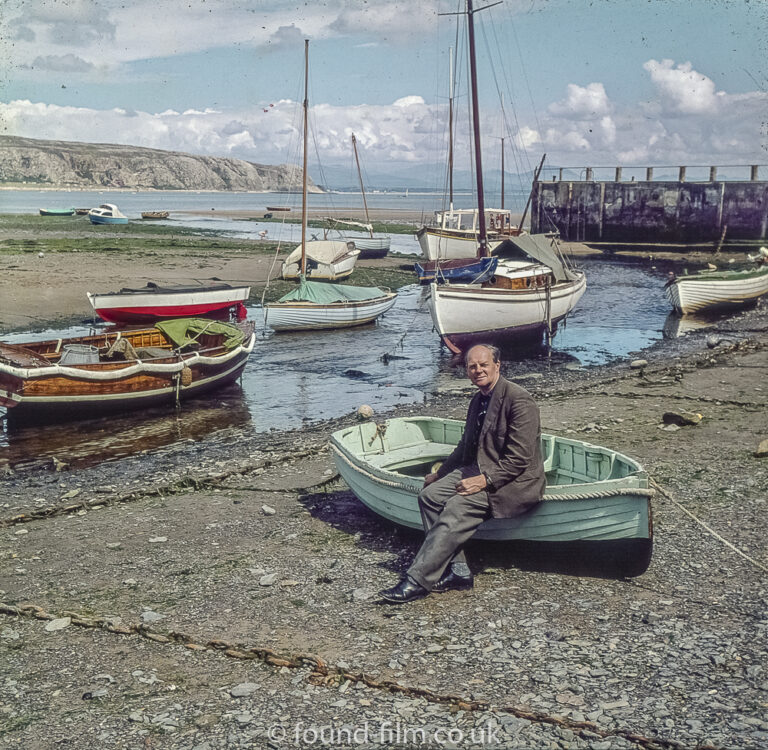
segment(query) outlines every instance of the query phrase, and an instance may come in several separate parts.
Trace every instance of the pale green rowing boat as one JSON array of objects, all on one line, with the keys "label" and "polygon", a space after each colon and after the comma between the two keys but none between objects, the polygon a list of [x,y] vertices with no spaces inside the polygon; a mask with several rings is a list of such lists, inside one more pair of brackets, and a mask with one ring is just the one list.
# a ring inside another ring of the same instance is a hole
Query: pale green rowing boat
[{"label": "pale green rowing boat", "polygon": [[[542,448],[548,485],[543,502],[529,513],[510,519],[488,519],[479,528],[474,538],[489,540],[526,540],[548,542],[630,540],[647,540],[647,558],[643,570],[650,559],[652,523],[648,476],[637,462],[615,451],[580,441],[551,435],[542,435]],[[339,473],[357,497],[375,513],[397,524],[416,529],[423,528],[416,498],[433,463],[445,458],[460,440],[464,427],[462,421],[430,417],[393,418],[379,425],[369,422],[337,431],[331,437],[331,445]]]}]

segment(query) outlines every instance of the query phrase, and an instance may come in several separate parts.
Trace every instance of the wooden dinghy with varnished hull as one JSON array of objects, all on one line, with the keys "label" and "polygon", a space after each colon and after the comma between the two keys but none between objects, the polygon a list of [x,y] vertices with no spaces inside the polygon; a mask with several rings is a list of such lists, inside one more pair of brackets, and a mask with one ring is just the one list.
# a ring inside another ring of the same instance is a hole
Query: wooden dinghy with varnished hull
[{"label": "wooden dinghy with varnished hull", "polygon": [[180,400],[220,388],[235,381],[242,373],[255,342],[254,324],[250,323],[238,324],[195,318],[166,321],[148,329],[107,331],[89,336],[12,344],[0,343],[0,405],[6,408],[9,421],[52,421],[165,404],[174,405]]}]

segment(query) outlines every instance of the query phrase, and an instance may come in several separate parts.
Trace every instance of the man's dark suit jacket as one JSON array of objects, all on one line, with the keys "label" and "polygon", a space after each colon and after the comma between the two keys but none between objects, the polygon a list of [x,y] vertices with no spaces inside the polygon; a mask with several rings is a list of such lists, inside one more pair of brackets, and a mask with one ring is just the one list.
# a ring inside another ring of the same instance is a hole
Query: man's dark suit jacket
[{"label": "man's dark suit jacket", "polygon": [[539,410],[531,395],[523,388],[500,377],[494,387],[477,444],[477,457],[468,455],[474,442],[472,432],[476,430],[480,393],[476,393],[469,405],[465,429],[462,439],[437,472],[440,478],[456,469],[476,462],[481,472],[491,480],[492,489],[488,494],[493,518],[508,518],[526,512],[541,501],[546,483],[541,448],[541,438]]}]

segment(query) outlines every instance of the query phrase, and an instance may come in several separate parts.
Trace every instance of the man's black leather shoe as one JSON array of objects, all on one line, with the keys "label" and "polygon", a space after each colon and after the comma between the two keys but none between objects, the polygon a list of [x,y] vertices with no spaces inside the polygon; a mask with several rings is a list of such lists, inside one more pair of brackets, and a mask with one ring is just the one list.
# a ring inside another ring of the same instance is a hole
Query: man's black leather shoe
[{"label": "man's black leather shoe", "polygon": [[425,597],[430,593],[429,591],[418,584],[405,577],[394,587],[380,591],[379,596],[388,603],[398,604],[405,603]]},{"label": "man's black leather shoe", "polygon": [[443,593],[450,590],[465,590],[473,588],[474,583],[474,579],[472,575],[466,576],[460,576],[455,573],[449,568],[438,581],[434,586],[432,590],[433,593]]}]

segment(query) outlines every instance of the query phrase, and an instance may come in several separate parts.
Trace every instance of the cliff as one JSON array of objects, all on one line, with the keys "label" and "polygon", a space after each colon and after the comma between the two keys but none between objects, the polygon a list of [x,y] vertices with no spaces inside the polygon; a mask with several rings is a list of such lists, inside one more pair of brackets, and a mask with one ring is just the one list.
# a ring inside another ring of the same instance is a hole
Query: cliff
[{"label": "cliff", "polygon": [[[135,189],[297,192],[301,190],[301,169],[293,165],[268,166],[237,159],[194,155],[184,153],[123,145],[84,143],[42,140],[12,136],[0,136],[0,184],[18,184],[54,188],[131,188]],[[319,188],[311,184],[311,192],[320,192]]]}]

